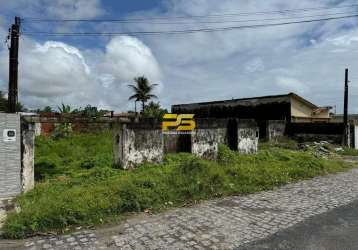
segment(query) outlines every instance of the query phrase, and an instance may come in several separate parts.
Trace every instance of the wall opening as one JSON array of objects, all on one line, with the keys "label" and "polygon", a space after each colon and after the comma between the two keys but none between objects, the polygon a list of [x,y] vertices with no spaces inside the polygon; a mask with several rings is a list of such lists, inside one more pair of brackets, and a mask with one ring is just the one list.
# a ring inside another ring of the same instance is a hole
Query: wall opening
[{"label": "wall opening", "polygon": [[267,132],[268,122],[266,121],[258,121],[257,124],[258,122],[259,132],[259,139],[267,139],[268,135]]},{"label": "wall opening", "polygon": [[178,136],[177,152],[180,153],[191,153],[192,144],[191,139],[191,134],[182,134]]},{"label": "wall opening", "polygon": [[119,146],[120,141],[120,137],[117,133],[116,138],[116,142]]},{"label": "wall opening", "polygon": [[228,145],[231,150],[237,151],[238,149],[238,124],[236,119],[231,119],[228,121],[227,130],[227,139]]}]

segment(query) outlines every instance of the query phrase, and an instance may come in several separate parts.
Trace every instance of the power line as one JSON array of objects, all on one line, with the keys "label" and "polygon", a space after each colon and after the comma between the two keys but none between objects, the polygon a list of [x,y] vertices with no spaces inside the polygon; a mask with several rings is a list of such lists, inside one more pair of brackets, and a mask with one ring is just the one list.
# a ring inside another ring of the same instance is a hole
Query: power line
[{"label": "power line", "polygon": [[[233,23],[253,22],[266,21],[272,21],[287,20],[298,19],[307,18],[320,17],[324,17],[340,15],[346,15],[357,14],[358,12],[356,11],[352,11],[354,12],[343,12],[333,13],[319,14],[311,15],[295,16],[285,17],[273,18],[257,19],[253,19],[233,20],[227,20],[207,21],[196,21],[194,20],[190,22],[148,22],[145,24],[166,25],[184,25],[189,24],[187,25],[194,24],[212,24]],[[128,23],[133,23],[131,22],[125,22]]]},{"label": "power line", "polygon": [[353,8],[358,7],[358,4],[353,4],[351,5],[347,5],[328,7],[305,8],[297,9],[291,9],[270,11],[252,12],[225,13],[218,14],[202,15],[194,15],[178,16],[156,17],[137,18],[119,19],[51,19],[35,18],[29,17],[23,18],[23,21],[28,22],[137,22],[153,20],[160,20],[183,19],[208,18],[228,17],[237,16],[264,15],[272,14],[281,14],[301,12],[316,11],[338,9],[349,8]]},{"label": "power line", "polygon": [[309,23],[325,21],[337,20],[358,17],[358,13],[353,15],[349,15],[336,17],[329,17],[325,18],[304,20],[278,23],[260,24],[247,25],[226,27],[208,28],[193,29],[179,30],[155,31],[145,31],[123,32],[71,32],[24,32],[21,34],[30,35],[34,35],[57,36],[103,36],[126,35],[160,35],[167,34],[165,35],[186,34],[202,32],[209,32],[224,31],[244,29],[251,29],[268,27],[281,26],[295,24]]}]

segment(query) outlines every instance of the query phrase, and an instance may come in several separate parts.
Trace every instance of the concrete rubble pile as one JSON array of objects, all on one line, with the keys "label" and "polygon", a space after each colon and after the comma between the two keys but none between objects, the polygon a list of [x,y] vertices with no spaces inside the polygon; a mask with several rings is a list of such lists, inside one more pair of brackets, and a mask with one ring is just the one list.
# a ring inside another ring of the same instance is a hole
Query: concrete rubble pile
[{"label": "concrete rubble pile", "polygon": [[321,142],[305,143],[301,144],[300,146],[302,150],[309,151],[313,153],[316,157],[326,158],[326,159],[331,157],[334,156],[335,156],[340,152],[345,150],[341,147],[337,147],[327,141],[319,141]]}]

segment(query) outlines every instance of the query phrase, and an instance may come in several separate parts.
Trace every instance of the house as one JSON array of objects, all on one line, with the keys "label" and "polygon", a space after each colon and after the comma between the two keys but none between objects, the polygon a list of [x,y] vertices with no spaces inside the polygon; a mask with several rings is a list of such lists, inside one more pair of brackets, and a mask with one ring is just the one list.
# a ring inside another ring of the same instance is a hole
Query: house
[{"label": "house", "polygon": [[314,104],[300,96],[294,93],[289,93],[289,94],[237,99],[199,103],[172,105],[172,113],[191,113],[196,115],[196,118],[224,118],[233,117],[243,119],[254,119],[259,122],[273,120],[283,120],[289,123],[300,122],[326,122],[330,121],[330,113],[331,107],[320,107]]}]

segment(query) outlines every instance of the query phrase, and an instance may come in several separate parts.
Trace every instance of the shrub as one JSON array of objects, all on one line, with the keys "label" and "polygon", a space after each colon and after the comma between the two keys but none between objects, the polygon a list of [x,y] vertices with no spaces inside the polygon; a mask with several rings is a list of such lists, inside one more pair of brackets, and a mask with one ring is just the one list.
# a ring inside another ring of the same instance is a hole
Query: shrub
[{"label": "shrub", "polygon": [[236,155],[234,151],[230,150],[228,146],[221,144],[220,144],[218,148],[218,161],[223,164],[229,164],[234,162],[236,157]]}]

